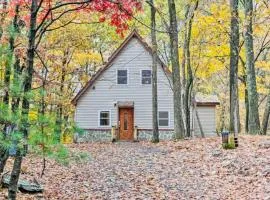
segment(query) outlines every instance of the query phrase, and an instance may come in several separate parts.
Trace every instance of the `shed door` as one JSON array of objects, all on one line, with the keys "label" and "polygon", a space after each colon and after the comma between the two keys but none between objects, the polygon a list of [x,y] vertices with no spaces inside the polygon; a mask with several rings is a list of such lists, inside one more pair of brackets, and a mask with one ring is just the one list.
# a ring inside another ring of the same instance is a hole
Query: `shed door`
[{"label": "shed door", "polygon": [[119,108],[119,130],[120,130],[119,134],[120,140],[132,140],[134,139],[133,134],[134,121],[133,108]]},{"label": "shed door", "polygon": [[[198,116],[199,114],[200,121],[202,125],[203,130],[206,135],[207,136],[216,135],[216,127],[215,110],[215,106],[197,106]],[[199,135],[201,135],[198,123],[196,116],[194,116],[195,118],[195,135],[201,136]]]}]

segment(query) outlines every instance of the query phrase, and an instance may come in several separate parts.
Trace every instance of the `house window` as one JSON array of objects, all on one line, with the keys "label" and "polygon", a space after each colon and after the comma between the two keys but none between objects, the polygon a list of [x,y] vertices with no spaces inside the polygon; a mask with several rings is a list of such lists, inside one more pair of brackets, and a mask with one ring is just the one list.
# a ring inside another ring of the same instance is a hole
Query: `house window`
[{"label": "house window", "polygon": [[144,84],[151,84],[151,70],[142,70],[141,75],[142,75],[141,79],[141,83]]},{"label": "house window", "polygon": [[127,70],[117,70],[117,84],[127,84],[128,78],[128,74]]},{"label": "house window", "polygon": [[102,126],[110,126],[110,111],[100,111],[99,116],[99,125]]},{"label": "house window", "polygon": [[167,111],[159,111],[158,119],[159,125],[160,126],[167,126],[165,127],[169,126],[169,112]]}]

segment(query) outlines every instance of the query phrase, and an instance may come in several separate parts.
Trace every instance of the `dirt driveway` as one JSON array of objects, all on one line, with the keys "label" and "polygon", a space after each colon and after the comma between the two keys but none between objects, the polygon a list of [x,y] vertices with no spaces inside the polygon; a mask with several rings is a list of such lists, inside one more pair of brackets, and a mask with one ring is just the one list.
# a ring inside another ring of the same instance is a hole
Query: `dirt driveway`
[{"label": "dirt driveway", "polygon": [[[152,144],[147,142],[129,143],[128,142],[79,144],[68,146],[73,151],[89,152],[90,160],[77,164],[71,164],[68,166],[62,166],[51,160],[48,162],[45,176],[40,180],[45,186],[45,191],[43,195],[31,195],[19,194],[19,199],[68,199],[72,200],[87,199],[195,199],[255,199],[270,200],[270,149],[264,148],[259,146],[261,141],[270,140],[270,137],[250,136],[240,137],[240,147],[236,150],[224,150],[220,149],[220,138],[202,139],[188,140],[176,142],[162,142],[158,144]],[[24,166],[25,170],[22,176],[37,177],[41,170],[41,159],[34,156],[30,156],[24,160]],[[1,196],[7,191],[2,191]]]}]

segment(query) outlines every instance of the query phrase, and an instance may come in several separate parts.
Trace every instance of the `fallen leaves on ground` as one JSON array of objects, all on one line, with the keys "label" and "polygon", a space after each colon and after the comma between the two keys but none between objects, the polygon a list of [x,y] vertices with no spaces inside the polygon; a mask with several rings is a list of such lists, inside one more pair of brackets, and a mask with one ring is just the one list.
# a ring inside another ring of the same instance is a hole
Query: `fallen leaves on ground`
[{"label": "fallen leaves on ground", "polygon": [[[256,136],[241,136],[239,140],[240,145],[237,149],[231,150],[225,150],[221,149],[221,138],[216,138],[198,139],[178,141],[166,141],[155,144],[148,142],[139,142],[135,143],[129,142],[73,144],[67,147],[72,151],[77,151],[88,152],[91,158],[87,161],[78,163],[72,163],[68,166],[61,165],[52,160],[48,160],[46,172],[44,178],[39,178],[42,166],[42,158],[32,155],[28,155],[23,163],[23,171],[22,178],[31,179],[36,178],[40,183],[44,185],[45,190],[43,194],[33,195],[18,193],[18,199],[69,199],[73,200],[88,199],[197,199],[255,199],[270,200],[270,149],[262,143],[269,141],[270,137]],[[6,195],[7,190],[0,190],[0,199]],[[8,164],[9,171],[11,168],[11,159]]]}]

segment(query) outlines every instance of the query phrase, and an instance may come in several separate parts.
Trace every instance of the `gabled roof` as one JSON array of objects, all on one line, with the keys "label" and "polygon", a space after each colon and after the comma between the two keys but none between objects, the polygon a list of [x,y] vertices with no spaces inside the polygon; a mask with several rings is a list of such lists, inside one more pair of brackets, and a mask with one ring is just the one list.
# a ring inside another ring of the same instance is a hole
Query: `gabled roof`
[{"label": "gabled roof", "polygon": [[199,93],[195,95],[195,100],[197,104],[197,105],[206,106],[213,106],[220,105],[220,102],[217,95],[206,95]]},{"label": "gabled roof", "polygon": [[[138,40],[148,52],[152,55],[153,52],[151,47],[147,44],[135,29],[130,33],[130,34],[116,50],[111,56],[108,60],[108,61],[104,67],[100,68],[97,72],[87,83],[78,93],[73,99],[71,102],[72,102],[72,104],[76,105],[78,100],[87,90],[87,89],[91,87],[95,82],[106,70],[112,66],[113,62],[115,59],[129,42],[130,41],[134,38],[137,38]],[[158,62],[159,62],[162,68],[167,75],[171,76],[171,72],[170,71],[162,61],[158,58]]]}]

